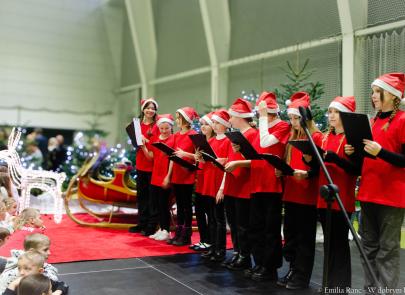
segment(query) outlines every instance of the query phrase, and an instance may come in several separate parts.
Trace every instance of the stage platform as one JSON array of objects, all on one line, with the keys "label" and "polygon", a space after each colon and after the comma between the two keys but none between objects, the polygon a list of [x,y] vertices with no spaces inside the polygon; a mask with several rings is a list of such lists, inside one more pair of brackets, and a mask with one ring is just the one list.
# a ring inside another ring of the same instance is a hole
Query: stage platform
[{"label": "stage platform", "polygon": [[[280,288],[269,282],[257,282],[244,278],[242,272],[233,272],[205,262],[201,259],[199,254],[189,254],[158,257],[147,257],[139,259],[129,259],[94,261],[56,264],[60,274],[60,278],[70,285],[70,295],[104,295],[118,294],[122,295],[145,294],[173,294],[177,295],[190,294],[269,294],[282,295],[286,294],[303,295],[317,294],[321,286],[323,257],[322,244],[318,244],[317,248],[315,265],[309,289],[298,291],[291,291]],[[352,244],[352,287],[358,289],[362,288],[363,280],[363,273],[358,252],[353,242]],[[403,289],[405,285],[405,250],[401,250],[401,267],[402,265],[400,285]],[[280,277],[288,270],[284,267],[278,270]]]}]

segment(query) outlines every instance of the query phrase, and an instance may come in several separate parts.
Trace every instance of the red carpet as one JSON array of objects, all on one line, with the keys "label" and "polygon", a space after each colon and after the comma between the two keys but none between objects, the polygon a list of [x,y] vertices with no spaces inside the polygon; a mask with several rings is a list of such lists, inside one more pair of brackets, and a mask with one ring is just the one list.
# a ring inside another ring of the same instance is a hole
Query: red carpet
[{"label": "red carpet", "polygon": [[[53,263],[93,260],[128,258],[151,256],[158,256],[189,253],[194,253],[187,246],[179,247],[168,245],[164,242],[156,241],[138,234],[133,234],[129,233],[125,230],[107,229],[100,229],[80,226],[72,221],[69,217],[65,216],[60,224],[55,224],[51,216],[42,216],[46,227],[44,232],[51,240],[51,253],[48,262]],[[17,232],[11,236],[5,245],[0,248],[0,256],[9,257],[10,249],[22,249],[24,236]],[[199,241],[199,233],[194,231],[192,239],[194,243]],[[231,246],[230,237],[228,237],[228,246]]]}]

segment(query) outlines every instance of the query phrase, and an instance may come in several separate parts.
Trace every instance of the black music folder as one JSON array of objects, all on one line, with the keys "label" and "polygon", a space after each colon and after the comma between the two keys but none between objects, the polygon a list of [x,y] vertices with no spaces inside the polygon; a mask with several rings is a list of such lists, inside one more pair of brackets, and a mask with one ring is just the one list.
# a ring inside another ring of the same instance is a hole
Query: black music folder
[{"label": "black music folder", "polygon": [[231,132],[226,132],[225,135],[230,139],[232,143],[240,145],[240,151],[245,158],[251,160],[265,160],[274,167],[281,171],[285,175],[293,175],[294,169],[292,168],[279,157],[275,155],[265,153],[261,154],[257,152],[247,139],[245,138],[241,132],[237,131],[233,131]]},{"label": "black music folder", "polygon": [[[314,156],[315,154],[309,141],[310,140],[291,140],[287,142],[302,152],[303,154],[310,155]],[[316,146],[318,150],[322,157],[325,152],[323,149],[318,146]]]},{"label": "black music folder", "polygon": [[216,160],[217,159],[213,157],[209,154],[205,152],[201,152],[201,154],[203,158],[206,162],[210,162],[221,170],[224,171],[225,171],[225,169],[223,165]]},{"label": "black music folder", "polygon": [[204,134],[191,134],[193,135],[189,135],[189,136],[195,147],[197,149],[208,154],[212,157],[217,158],[217,157],[211,146],[209,144]]},{"label": "black music folder", "polygon": [[286,163],[286,162],[276,155],[269,154],[265,153],[259,155],[261,156],[261,157],[274,167],[279,170],[282,171],[282,174],[288,176],[292,176],[294,172],[294,169]]},{"label": "black music folder", "polygon": [[140,121],[138,118],[134,118],[125,128],[128,135],[131,141],[132,145],[136,148],[139,146],[143,145],[142,138],[142,134],[140,125]]},{"label": "black music folder", "polygon": [[190,169],[188,170],[192,171],[200,170],[197,165],[195,165],[175,155],[174,154],[175,150],[172,148],[161,142],[156,142],[151,144],[169,156],[169,159],[185,168]]},{"label": "black music folder", "polygon": [[362,151],[366,156],[374,157],[364,151],[363,139],[373,140],[369,117],[365,114],[352,113],[348,112],[340,112],[340,118],[341,118],[345,134],[348,144],[352,145],[355,149],[355,151]]},{"label": "black music folder", "polygon": [[243,156],[247,159],[261,159],[259,155],[252,145],[250,143],[243,135],[240,131],[232,131],[230,132],[226,132],[225,134],[229,139],[231,142],[240,146],[240,151]]}]

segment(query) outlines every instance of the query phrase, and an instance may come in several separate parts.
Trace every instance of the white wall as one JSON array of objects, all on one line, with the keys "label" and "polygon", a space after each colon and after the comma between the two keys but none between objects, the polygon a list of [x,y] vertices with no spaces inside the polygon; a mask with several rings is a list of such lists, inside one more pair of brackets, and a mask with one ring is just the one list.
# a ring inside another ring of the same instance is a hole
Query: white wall
[{"label": "white wall", "polygon": [[[35,126],[52,128],[85,129],[89,128],[89,121],[94,121],[95,117],[99,120],[100,128],[110,133],[109,142],[114,141],[116,137],[118,105],[113,90],[120,86],[116,78],[117,70],[114,66],[101,7],[103,0],[0,0],[0,124]],[[91,115],[90,113],[100,114],[108,111],[112,112],[109,116]],[[30,108],[31,110],[17,111],[15,107]],[[122,21],[116,17],[116,22]]]}]

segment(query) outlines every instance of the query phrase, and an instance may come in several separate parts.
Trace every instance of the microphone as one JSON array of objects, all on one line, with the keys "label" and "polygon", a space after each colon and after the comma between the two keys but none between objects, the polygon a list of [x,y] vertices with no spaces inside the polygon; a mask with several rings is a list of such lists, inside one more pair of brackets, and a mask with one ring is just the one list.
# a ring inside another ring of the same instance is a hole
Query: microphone
[{"label": "microphone", "polygon": [[299,106],[299,112],[301,116],[301,118],[303,121],[307,121],[308,120],[307,116],[307,112],[305,107],[301,106]]}]

